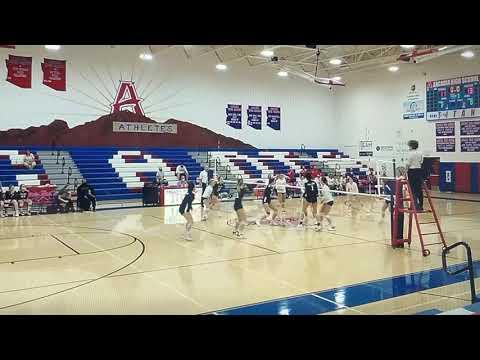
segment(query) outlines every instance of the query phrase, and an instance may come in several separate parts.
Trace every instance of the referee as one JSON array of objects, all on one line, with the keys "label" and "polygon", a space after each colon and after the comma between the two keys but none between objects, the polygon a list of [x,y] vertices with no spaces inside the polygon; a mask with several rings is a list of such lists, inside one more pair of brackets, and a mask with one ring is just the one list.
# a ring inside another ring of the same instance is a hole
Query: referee
[{"label": "referee", "polygon": [[410,140],[408,143],[409,149],[410,149],[407,160],[408,178],[409,183],[413,193],[413,197],[416,205],[417,210],[423,211],[423,193],[422,186],[424,179],[422,166],[423,162],[423,156],[422,152],[418,150],[419,145],[418,141],[414,140]]}]

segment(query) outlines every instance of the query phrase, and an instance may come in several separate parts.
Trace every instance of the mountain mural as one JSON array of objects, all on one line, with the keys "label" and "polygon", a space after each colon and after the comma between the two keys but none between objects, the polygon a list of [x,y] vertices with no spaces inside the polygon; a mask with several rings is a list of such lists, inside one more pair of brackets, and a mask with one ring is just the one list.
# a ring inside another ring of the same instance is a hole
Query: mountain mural
[{"label": "mountain mural", "polygon": [[5,131],[0,131],[0,145],[27,146],[55,145],[60,146],[107,146],[190,147],[250,148],[254,147],[239,140],[216,133],[206,128],[184,121],[173,119],[168,120],[163,124],[177,124],[177,134],[128,133],[122,132],[113,132],[113,122],[133,122],[158,123],[147,117],[127,111],[122,111],[100,117],[96,120],[71,128],[62,120],[56,120],[49,124],[37,127],[30,127],[26,129],[12,129]]}]

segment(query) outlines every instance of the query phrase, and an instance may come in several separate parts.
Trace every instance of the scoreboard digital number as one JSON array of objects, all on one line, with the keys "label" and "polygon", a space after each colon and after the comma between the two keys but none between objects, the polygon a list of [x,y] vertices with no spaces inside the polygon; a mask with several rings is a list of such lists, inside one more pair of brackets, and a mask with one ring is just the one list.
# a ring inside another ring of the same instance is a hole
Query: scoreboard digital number
[{"label": "scoreboard digital number", "polygon": [[432,120],[461,119],[476,117],[480,117],[480,75],[469,76],[443,80],[432,81],[426,82],[426,116],[427,120]]}]

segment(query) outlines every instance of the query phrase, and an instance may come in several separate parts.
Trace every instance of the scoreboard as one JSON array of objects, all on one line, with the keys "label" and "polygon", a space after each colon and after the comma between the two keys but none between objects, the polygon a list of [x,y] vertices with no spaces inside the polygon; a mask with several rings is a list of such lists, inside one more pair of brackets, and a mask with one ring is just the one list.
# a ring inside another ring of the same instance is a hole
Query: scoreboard
[{"label": "scoreboard", "polygon": [[466,119],[465,118],[480,117],[480,75],[469,76],[443,80],[432,81],[426,82],[426,120]]}]

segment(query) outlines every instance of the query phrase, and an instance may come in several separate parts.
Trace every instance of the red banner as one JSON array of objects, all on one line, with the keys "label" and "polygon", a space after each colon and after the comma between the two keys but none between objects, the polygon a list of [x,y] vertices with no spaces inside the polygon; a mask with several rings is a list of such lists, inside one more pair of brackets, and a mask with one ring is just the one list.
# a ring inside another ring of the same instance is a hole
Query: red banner
[{"label": "red banner", "polygon": [[43,84],[55,90],[60,91],[66,91],[66,60],[54,60],[45,58],[43,63],[41,64],[43,73]]},{"label": "red banner", "polygon": [[16,47],[16,45],[0,45],[0,48],[4,48],[15,49]]},{"label": "red banner", "polygon": [[6,80],[11,83],[22,88],[31,88],[32,68],[32,57],[25,57],[19,56],[9,55],[9,59],[4,61],[6,61],[7,71],[8,71]]}]

